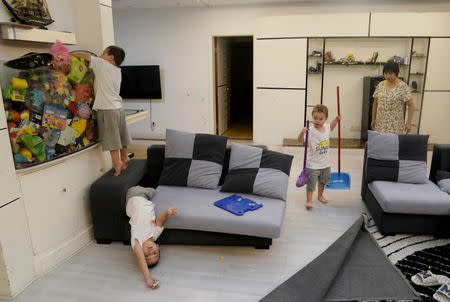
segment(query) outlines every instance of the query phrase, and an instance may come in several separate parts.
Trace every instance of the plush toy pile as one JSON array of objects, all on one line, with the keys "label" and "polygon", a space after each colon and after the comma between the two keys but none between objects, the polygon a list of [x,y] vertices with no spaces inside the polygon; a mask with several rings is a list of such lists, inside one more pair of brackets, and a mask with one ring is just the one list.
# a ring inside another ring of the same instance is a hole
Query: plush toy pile
[{"label": "plush toy pile", "polygon": [[[49,52],[53,57],[51,64],[35,68],[16,70],[15,75],[9,79],[9,84],[2,89],[4,103],[7,116],[9,133],[16,167],[21,168],[49,160],[86,147],[97,142],[95,119],[91,109],[94,97],[93,87],[94,75],[86,62],[70,55],[67,49],[58,41],[52,47]],[[21,62],[23,67],[27,62]]]}]

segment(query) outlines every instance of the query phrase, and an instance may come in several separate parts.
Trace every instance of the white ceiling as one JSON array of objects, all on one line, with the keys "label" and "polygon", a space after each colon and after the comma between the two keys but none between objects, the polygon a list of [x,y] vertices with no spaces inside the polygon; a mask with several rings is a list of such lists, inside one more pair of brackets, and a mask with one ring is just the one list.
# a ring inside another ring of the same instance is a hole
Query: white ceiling
[{"label": "white ceiling", "polygon": [[239,6],[246,5],[244,6],[255,5],[279,4],[298,3],[323,3],[342,2],[342,0],[273,0],[112,0],[113,6],[115,8],[158,8],[181,7],[208,7],[231,6]]},{"label": "white ceiling", "polygon": [[235,6],[267,5],[281,5],[285,4],[314,5],[332,4],[336,5],[345,4],[366,4],[373,5],[382,3],[386,3],[407,5],[411,3],[448,3],[450,0],[372,0],[112,0],[112,4],[114,8],[165,8],[188,7],[212,7]]}]

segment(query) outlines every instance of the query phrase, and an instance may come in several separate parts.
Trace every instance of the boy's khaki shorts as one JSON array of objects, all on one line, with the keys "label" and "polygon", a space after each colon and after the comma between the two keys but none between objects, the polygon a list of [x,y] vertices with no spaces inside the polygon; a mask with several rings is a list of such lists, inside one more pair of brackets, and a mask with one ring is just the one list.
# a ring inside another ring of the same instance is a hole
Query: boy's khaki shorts
[{"label": "boy's khaki shorts", "polygon": [[316,183],[319,182],[319,183],[324,185],[328,182],[330,177],[331,170],[330,166],[326,168],[320,169],[311,169],[307,168],[307,171],[309,176],[307,184],[307,191],[312,192],[314,192],[316,187]]},{"label": "boy's khaki shorts", "polygon": [[124,110],[120,109],[103,109],[97,111],[97,115],[99,138],[100,138],[103,151],[119,150],[129,145],[131,141],[128,133]]}]

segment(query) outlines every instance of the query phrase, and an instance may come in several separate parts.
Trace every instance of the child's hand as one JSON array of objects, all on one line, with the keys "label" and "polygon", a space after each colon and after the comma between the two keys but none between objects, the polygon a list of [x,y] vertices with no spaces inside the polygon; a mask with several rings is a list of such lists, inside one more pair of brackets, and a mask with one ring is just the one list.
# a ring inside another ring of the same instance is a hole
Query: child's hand
[{"label": "child's hand", "polygon": [[154,289],[155,289],[159,288],[159,284],[157,280],[151,277],[150,277],[146,280],[146,284],[149,288]]},{"label": "child's hand", "polygon": [[340,117],[339,115],[335,117],[336,122],[337,121],[341,121],[341,115]]},{"label": "child's hand", "polygon": [[173,216],[177,215],[177,209],[175,208],[169,208],[168,207],[167,212],[169,216]]}]

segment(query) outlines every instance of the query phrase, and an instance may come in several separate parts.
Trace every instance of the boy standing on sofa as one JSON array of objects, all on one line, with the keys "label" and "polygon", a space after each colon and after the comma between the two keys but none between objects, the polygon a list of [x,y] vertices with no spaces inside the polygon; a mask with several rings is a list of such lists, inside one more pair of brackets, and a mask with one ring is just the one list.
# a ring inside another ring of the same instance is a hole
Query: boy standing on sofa
[{"label": "boy standing on sofa", "polygon": [[95,91],[95,99],[93,109],[97,111],[97,115],[99,135],[103,151],[110,151],[110,153],[114,169],[114,176],[119,176],[123,170],[127,168],[129,161],[127,147],[131,141],[129,136],[124,112],[122,108],[122,97],[119,95],[121,82],[121,69],[119,68],[125,57],[125,53],[122,48],[115,46],[108,46],[99,58],[86,53],[78,52],[71,53],[75,56],[90,62],[90,68],[92,68],[95,75],[94,89]]},{"label": "boy standing on sofa", "polygon": [[325,186],[329,179],[330,175],[331,165],[329,159],[329,149],[330,145],[329,140],[331,131],[333,131],[341,117],[337,115],[330,124],[326,123],[328,116],[328,107],[319,104],[314,107],[312,113],[312,122],[313,126],[308,130],[306,127],[302,129],[298,137],[298,142],[303,142],[306,131],[309,131],[307,161],[306,168],[309,176],[307,184],[307,200],[306,207],[309,211],[313,208],[312,201],[312,196],[316,186],[317,181],[318,183],[318,200],[325,205],[328,201],[323,195]]},{"label": "boy standing on sofa", "polygon": [[160,251],[159,247],[155,242],[162,232],[166,221],[169,216],[173,216],[177,214],[177,208],[169,208],[155,217],[154,205],[150,200],[156,191],[151,188],[146,188],[139,186],[134,186],[129,189],[126,196],[126,215],[130,217],[131,233],[131,246],[138,265],[143,275],[146,285],[152,289],[155,289],[159,287],[158,281],[151,276],[148,269],[157,265],[160,257]]}]

